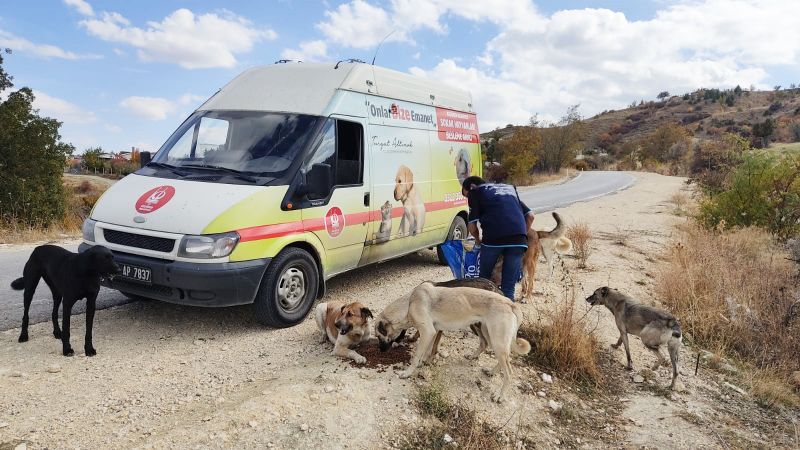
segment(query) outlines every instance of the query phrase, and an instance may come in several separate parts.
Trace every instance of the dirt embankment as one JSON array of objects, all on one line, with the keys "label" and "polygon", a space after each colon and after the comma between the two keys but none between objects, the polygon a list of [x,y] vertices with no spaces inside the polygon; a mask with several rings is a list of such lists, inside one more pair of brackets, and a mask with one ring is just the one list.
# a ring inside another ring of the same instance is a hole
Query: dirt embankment
[{"label": "dirt embankment", "polygon": [[[98,357],[63,358],[46,322],[31,327],[29,343],[17,344],[18,329],[0,334],[0,448],[25,441],[29,448],[99,448],[111,445],[123,448],[379,448],[392,446],[399,430],[417,426],[422,420],[412,401],[430,369],[414,380],[400,380],[393,369],[357,368],[330,355],[331,345],[320,344],[313,316],[295,328],[267,331],[256,324],[248,307],[220,309],[190,308],[154,302],[138,302],[96,313],[94,339]],[[618,382],[615,391],[599,398],[583,394],[555,377],[555,383],[543,383],[540,372],[516,363],[516,381],[508,402],[498,406],[490,401],[491,392],[499,386],[500,380],[486,378],[478,367],[491,367],[495,361],[487,354],[474,363],[461,357],[478,343],[469,333],[449,333],[442,339],[442,355],[435,368],[446,387],[446,395],[477,411],[480,419],[546,449],[558,445],[599,447],[607,444],[666,448],[721,447],[726,432],[747,436],[747,442],[788,443],[785,436],[776,441],[756,425],[728,419],[730,406],[753,403],[734,391],[720,387],[716,375],[701,369],[701,376],[693,377],[693,366],[683,368],[685,390],[666,399],[656,386],[668,384],[668,369],[659,370],[652,382],[634,383],[624,369],[624,353],[607,351],[605,371]],[[577,271],[573,259],[564,259],[578,285],[578,301],[600,285],[611,285],[645,302],[652,302],[652,276],[677,218],[667,199],[683,187],[683,179],[636,173],[637,183],[627,191],[560,210],[566,221],[585,220],[596,234],[588,270]],[[436,265],[434,253],[428,251],[340,276],[331,281],[328,300],[360,300],[376,312],[423,281],[450,279],[449,269]],[[524,307],[526,320],[533,321],[559,297],[559,270],[552,281],[544,281],[546,271],[541,264],[536,290],[545,291]],[[571,408],[577,416],[605,422],[599,431],[582,436],[570,431],[570,424],[554,417],[547,404],[551,399]],[[609,312],[596,307],[585,314],[604,347],[616,341],[617,332]],[[636,370],[652,365],[652,356],[635,337],[630,340]],[[81,348],[83,317],[73,319],[73,347]],[[534,225],[541,230],[553,227],[552,218],[541,214]],[[684,348],[684,362],[692,360],[690,349]],[[49,296],[44,288],[36,295]],[[510,437],[509,448],[518,444]]]}]

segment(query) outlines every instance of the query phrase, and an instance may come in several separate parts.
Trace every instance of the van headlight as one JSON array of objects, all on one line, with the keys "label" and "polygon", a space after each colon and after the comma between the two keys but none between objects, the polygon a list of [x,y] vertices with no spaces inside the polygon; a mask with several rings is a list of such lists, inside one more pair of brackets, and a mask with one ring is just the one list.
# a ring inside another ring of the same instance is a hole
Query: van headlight
[{"label": "van headlight", "polygon": [[208,235],[188,235],[183,237],[180,243],[178,254],[181,257],[202,259],[219,258],[228,256],[235,248],[240,238],[239,234],[235,232]]},{"label": "van headlight", "polygon": [[95,229],[96,221],[88,218],[84,220],[82,227],[82,236],[85,241],[91,242],[95,242]]}]

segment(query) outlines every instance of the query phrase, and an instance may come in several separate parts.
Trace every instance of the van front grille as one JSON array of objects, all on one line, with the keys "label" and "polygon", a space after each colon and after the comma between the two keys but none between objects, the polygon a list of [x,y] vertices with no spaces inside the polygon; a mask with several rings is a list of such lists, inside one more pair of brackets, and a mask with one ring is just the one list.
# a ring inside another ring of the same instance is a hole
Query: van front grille
[{"label": "van front grille", "polygon": [[176,241],[173,239],[142,235],[115,230],[109,229],[104,229],[103,233],[106,241],[113,244],[168,253],[172,252]]}]

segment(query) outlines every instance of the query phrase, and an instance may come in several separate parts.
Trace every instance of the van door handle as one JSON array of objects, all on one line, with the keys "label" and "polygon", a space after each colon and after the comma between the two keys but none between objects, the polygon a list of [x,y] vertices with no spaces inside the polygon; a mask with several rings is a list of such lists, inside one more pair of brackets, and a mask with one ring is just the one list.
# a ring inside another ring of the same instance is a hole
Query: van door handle
[{"label": "van door handle", "polygon": [[368,192],[367,191],[364,195],[364,205],[365,207],[369,207],[370,205],[370,193]]}]

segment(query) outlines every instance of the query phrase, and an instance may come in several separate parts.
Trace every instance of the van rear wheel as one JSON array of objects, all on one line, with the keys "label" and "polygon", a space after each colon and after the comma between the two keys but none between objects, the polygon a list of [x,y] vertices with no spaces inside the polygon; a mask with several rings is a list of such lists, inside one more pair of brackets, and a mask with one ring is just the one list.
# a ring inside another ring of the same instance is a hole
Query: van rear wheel
[{"label": "van rear wheel", "polygon": [[[461,240],[467,238],[467,228],[466,223],[461,216],[456,216],[454,219],[449,231],[448,234],[447,240]],[[438,260],[441,265],[447,265],[447,261],[445,258],[443,251],[440,244],[437,248],[437,252]]]},{"label": "van rear wheel", "polygon": [[255,299],[254,308],[256,319],[264,325],[274,328],[283,328],[295,325],[303,321],[309,312],[317,296],[319,279],[319,272],[312,256],[306,250],[291,247],[283,250],[271,261],[262,279],[260,287]]}]

